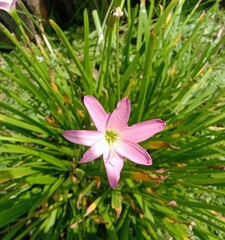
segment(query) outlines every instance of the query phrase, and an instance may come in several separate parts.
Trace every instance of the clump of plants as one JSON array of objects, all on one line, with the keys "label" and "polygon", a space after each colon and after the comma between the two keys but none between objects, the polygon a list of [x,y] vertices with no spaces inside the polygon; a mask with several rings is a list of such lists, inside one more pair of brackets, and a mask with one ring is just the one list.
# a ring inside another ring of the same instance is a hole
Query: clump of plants
[{"label": "clump of plants", "polygon": [[[50,19],[50,24],[56,35],[49,36],[43,29],[36,18],[23,7],[23,10],[36,26],[38,34],[34,36],[37,41],[31,42],[27,36],[28,29],[18,16],[14,5],[6,9],[15,19],[21,34],[17,37],[0,24],[0,29],[15,48],[9,53],[1,53],[1,61],[0,74],[1,78],[0,147],[1,156],[0,161],[0,239],[136,239],[223,239],[225,230],[224,223],[224,171],[225,89],[223,62],[225,36],[219,27],[213,27],[218,11],[219,1],[203,12],[199,1],[193,9],[187,9],[187,0],[173,0],[167,6],[151,2],[147,8],[143,0],[133,9],[129,1],[112,1],[102,23],[97,10],[90,16],[86,10],[83,15],[82,39],[72,32],[68,33],[61,30],[57,23]],[[90,25],[90,18],[93,18],[94,27]]]}]

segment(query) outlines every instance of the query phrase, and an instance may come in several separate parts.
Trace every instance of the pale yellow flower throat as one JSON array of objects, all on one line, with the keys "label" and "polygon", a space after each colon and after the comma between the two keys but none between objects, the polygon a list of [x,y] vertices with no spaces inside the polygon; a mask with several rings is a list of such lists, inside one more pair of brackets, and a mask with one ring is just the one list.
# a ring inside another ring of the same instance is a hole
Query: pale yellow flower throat
[{"label": "pale yellow flower throat", "polygon": [[112,144],[113,143],[117,140],[118,134],[116,132],[112,131],[106,131],[104,137],[105,135],[105,138],[108,143],[108,144]]}]

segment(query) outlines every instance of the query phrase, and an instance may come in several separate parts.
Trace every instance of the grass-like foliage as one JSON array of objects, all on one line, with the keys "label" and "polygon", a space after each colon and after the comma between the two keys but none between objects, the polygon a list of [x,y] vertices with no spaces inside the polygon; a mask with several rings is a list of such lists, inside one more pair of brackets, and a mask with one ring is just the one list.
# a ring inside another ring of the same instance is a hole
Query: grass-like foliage
[{"label": "grass-like foliage", "polygon": [[[89,26],[91,16],[84,11],[83,40],[77,34],[63,32],[55,22],[50,19],[50,23],[56,34],[55,38],[46,34],[32,15],[26,14],[34,21],[39,33],[34,44],[25,37],[27,26],[20,22],[21,36],[19,40],[1,24],[0,29],[7,36],[14,46],[14,51],[1,55],[0,77],[1,81],[0,145],[0,235],[2,240],[17,239],[140,239],[225,239],[224,213],[225,189],[225,140],[225,100],[224,48],[225,36],[219,22],[218,2],[204,12],[198,3],[192,10],[188,8],[185,0],[173,0],[166,6],[156,4],[151,0],[147,9],[143,1],[132,10],[129,0],[117,4],[113,1],[102,23],[96,10],[93,14],[95,30]],[[148,167],[134,164],[126,160],[121,175],[121,179],[116,189],[110,189],[102,158],[86,164],[78,163],[86,148],[69,142],[62,137],[61,131],[73,129],[95,129],[81,99],[86,95],[93,95],[101,102],[106,110],[111,112],[119,100],[126,96],[130,99],[132,108],[129,125],[148,119],[159,118],[167,123],[166,129],[141,145],[150,152],[154,164]],[[115,17],[111,11],[120,6],[124,13],[123,17]]]}]

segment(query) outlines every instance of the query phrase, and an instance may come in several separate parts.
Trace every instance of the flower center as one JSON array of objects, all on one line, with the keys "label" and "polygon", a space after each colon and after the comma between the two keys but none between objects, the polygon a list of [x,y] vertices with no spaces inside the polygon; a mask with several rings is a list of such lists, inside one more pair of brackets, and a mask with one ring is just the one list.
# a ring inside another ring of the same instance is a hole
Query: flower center
[{"label": "flower center", "polygon": [[116,132],[112,131],[106,131],[105,134],[105,138],[108,143],[109,144],[114,143],[116,140],[118,136],[118,134]]}]

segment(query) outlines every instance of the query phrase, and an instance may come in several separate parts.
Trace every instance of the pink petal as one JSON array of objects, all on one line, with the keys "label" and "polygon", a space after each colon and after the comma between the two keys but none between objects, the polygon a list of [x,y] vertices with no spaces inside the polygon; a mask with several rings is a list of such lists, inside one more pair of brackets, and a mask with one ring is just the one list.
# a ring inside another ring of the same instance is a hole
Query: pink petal
[{"label": "pink petal", "polygon": [[0,9],[7,11],[12,11],[15,7],[15,3],[16,5],[17,0],[13,0],[13,2],[12,0],[10,4],[10,1],[1,1],[0,4]]},{"label": "pink petal", "polygon": [[19,0],[12,0],[11,3],[11,9],[14,8],[15,8],[16,4],[16,2]]},{"label": "pink petal", "polygon": [[91,146],[84,154],[81,160],[80,159],[80,163],[84,163],[89,162],[96,159],[97,158],[102,155],[107,147],[107,144],[104,138],[102,138],[100,139]]},{"label": "pink petal", "polygon": [[123,167],[124,163],[123,157],[122,157],[114,152],[110,152],[109,154],[105,153],[103,154],[105,169],[106,167],[106,172],[108,177],[109,183],[112,188],[116,188],[117,185],[119,181],[120,177],[120,173]]},{"label": "pink petal", "polygon": [[166,123],[159,119],[153,119],[151,120],[150,120],[135,124],[130,127],[124,128],[121,134],[120,133],[121,138],[126,139],[132,142],[138,143],[143,141],[149,138],[155,134],[161,131],[165,128],[166,124]]},{"label": "pink petal", "polygon": [[15,3],[19,0],[13,0],[11,4],[12,5],[17,4]]},{"label": "pink petal", "polygon": [[116,152],[118,152],[121,156],[125,157],[130,160],[138,164],[147,165],[151,165],[152,163],[151,157],[150,156],[146,150],[145,150],[137,144],[129,141],[122,141],[116,146],[115,147]]},{"label": "pink petal", "polygon": [[0,9],[4,10],[8,10],[10,8],[10,4],[6,2],[0,2]]},{"label": "pink petal", "polygon": [[85,96],[84,99],[84,103],[96,127],[99,131],[104,131],[105,129],[105,125],[108,118],[108,117],[104,109],[97,99],[92,96]]},{"label": "pink petal", "polygon": [[127,97],[122,100],[118,102],[117,107],[112,113],[108,121],[107,127],[110,131],[110,129],[119,130],[126,126],[129,119],[130,113],[130,102],[128,98]]},{"label": "pink petal", "polygon": [[81,144],[81,145],[90,146],[94,144],[96,142],[101,138],[103,137],[104,133],[98,131],[86,130],[67,130],[69,131],[64,131],[62,134],[66,139],[74,143]]}]

